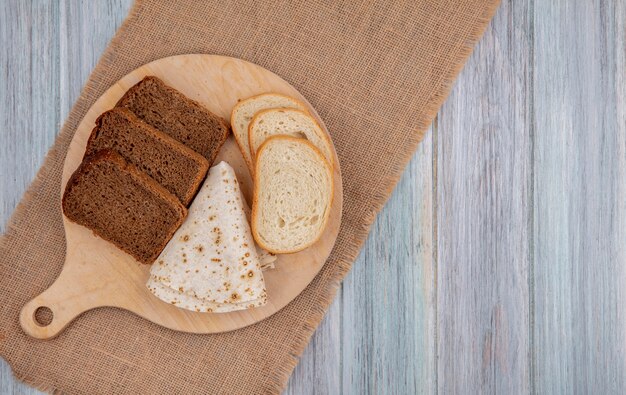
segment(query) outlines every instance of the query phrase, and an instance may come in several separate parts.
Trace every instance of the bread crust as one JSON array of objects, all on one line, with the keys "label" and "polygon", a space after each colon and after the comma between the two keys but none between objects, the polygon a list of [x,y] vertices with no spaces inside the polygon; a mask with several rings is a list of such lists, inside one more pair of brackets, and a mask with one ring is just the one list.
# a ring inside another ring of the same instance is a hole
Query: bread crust
[{"label": "bread crust", "polygon": [[[69,179],[66,185],[62,199],[62,205],[64,216],[70,221],[86,227],[99,237],[113,244],[118,248],[132,256],[138,261],[144,264],[151,264],[158,256],[178,228],[183,222],[187,214],[187,210],[177,198],[150,177],[125,160],[122,156],[113,150],[105,149],[97,152],[85,158]],[[175,224],[168,231],[163,241],[153,253],[150,257],[146,257],[139,256],[124,246],[116,242],[98,230],[87,226],[79,222],[73,220],[66,212],[66,206],[67,198],[73,186],[77,184],[82,176],[101,161],[106,161],[113,162],[123,170],[128,171],[131,176],[141,182],[146,188],[159,195],[170,204],[179,213],[179,217]]]},{"label": "bread crust", "polygon": [[[307,140],[295,137],[282,135],[277,135],[268,138],[259,148],[257,156],[259,156],[270,143],[276,140],[294,141],[308,145],[318,157],[330,174],[330,192],[328,209],[324,217],[320,232],[312,241],[305,245],[296,249],[286,250],[275,249],[265,244],[258,233],[256,227],[256,220],[258,216],[258,191],[259,179],[258,172],[255,171],[252,208],[251,215],[251,229],[253,237],[260,247],[274,254],[287,254],[299,252],[309,247],[314,244],[320,239],[326,228],[330,215],[333,203],[335,191],[334,178],[334,171],[325,158],[322,152],[313,144]],[[258,166],[258,160],[255,165],[255,170]]]},{"label": "bread crust", "polygon": [[265,96],[278,96],[287,99],[292,100],[297,103],[303,108],[307,108],[307,106],[301,101],[292,97],[282,94],[274,92],[266,92],[243,99],[239,101],[233,108],[231,112],[230,121],[231,128],[233,129],[233,133],[235,140],[244,159],[246,163],[251,176],[254,177],[254,165],[252,161],[252,153],[250,149],[247,151],[250,152],[250,157],[248,157],[244,154],[246,146],[250,147],[249,145],[249,141],[242,141],[238,133],[235,132],[235,122],[234,118],[235,114],[240,107],[246,103],[256,100]]},{"label": "bread crust", "polygon": [[[317,127],[322,133],[322,138],[324,139],[330,154],[330,158],[326,159],[322,152],[322,154],[326,160],[330,164],[332,169],[335,167],[333,155],[333,146],[329,136],[321,126],[319,123],[310,113],[296,109],[290,108],[275,108],[271,109],[262,110],[256,113],[248,126],[248,145],[249,145],[252,158],[254,158],[254,163],[256,160],[257,152],[253,151],[253,126],[258,118],[264,114],[275,111],[280,110],[287,110],[292,111],[308,116],[311,120]],[[287,137],[293,137],[292,135]],[[307,139],[301,139],[307,141]]]},{"label": "bread crust", "polygon": [[[195,149],[192,144],[176,137],[171,134],[171,137],[199,153],[209,161],[209,166],[213,163],[230,132],[230,127],[227,121],[223,118],[213,113],[197,101],[188,97],[176,89],[168,85],[158,77],[154,76],[146,76],[130,88],[126,92],[118,101],[115,106],[128,108],[134,97],[143,89],[143,85],[152,83],[157,86],[157,89],[162,89],[173,98],[183,103],[188,108],[193,108],[204,114],[208,119],[214,121],[219,124],[221,134],[219,136],[215,133],[217,143],[213,150],[209,152],[204,152],[200,149]],[[165,134],[169,135],[172,130],[163,130],[156,128]],[[150,123],[144,120],[148,125]],[[136,116],[141,119],[141,116]]]},{"label": "bread crust", "polygon": [[[102,126],[102,119],[110,113],[120,113],[124,116],[131,122],[135,124],[137,128],[141,128],[144,133],[154,139],[162,142],[174,151],[178,151],[182,155],[187,157],[198,164],[198,170],[191,181],[190,186],[183,196],[179,196],[179,200],[186,206],[190,204],[205,177],[209,167],[209,162],[204,156],[191,149],[172,137],[154,128],[135,116],[133,112],[126,108],[122,107],[114,107],[114,108],[101,114],[95,121],[95,127],[93,128],[87,143],[83,160],[92,154],[99,150],[92,149],[96,139],[98,132]],[[124,158],[127,162],[129,160]],[[174,191],[169,192],[174,193]]]}]

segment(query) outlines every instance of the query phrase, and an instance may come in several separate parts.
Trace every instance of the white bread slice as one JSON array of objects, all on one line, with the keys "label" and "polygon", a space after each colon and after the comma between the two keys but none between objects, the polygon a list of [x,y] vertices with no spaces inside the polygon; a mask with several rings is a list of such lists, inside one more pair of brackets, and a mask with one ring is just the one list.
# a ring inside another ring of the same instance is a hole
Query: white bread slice
[{"label": "white bread slice", "polygon": [[306,112],[306,106],[299,101],[290,97],[275,93],[264,93],[238,102],[234,107],[231,113],[231,125],[235,139],[252,175],[254,169],[252,156],[249,148],[248,137],[249,124],[256,113],[263,110],[275,108],[295,108]]},{"label": "white bread slice", "polygon": [[284,135],[306,139],[318,148],[322,153],[329,164],[333,164],[332,150],[329,138],[316,121],[308,114],[299,110],[282,108],[264,110],[257,113],[249,124],[249,145],[253,161],[256,156],[256,152],[263,142],[268,138],[275,135]]},{"label": "white bread slice", "polygon": [[332,169],[319,150],[307,140],[286,136],[273,136],[266,140],[259,149],[256,163],[251,227],[254,238],[261,247],[273,253],[293,253],[304,249],[316,242],[322,234],[328,220],[333,196],[333,182]]}]

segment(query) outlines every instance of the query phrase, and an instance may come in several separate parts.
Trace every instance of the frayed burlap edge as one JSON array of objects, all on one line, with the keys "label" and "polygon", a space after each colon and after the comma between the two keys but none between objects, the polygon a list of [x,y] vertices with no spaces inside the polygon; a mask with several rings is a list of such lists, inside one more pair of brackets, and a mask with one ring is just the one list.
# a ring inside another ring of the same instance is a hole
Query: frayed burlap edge
[{"label": "frayed burlap edge", "polygon": [[457,76],[463,68],[476,43],[480,39],[499,6],[501,0],[495,0],[487,6],[479,18],[478,23],[456,55],[456,60],[447,71],[443,74],[438,88],[428,101],[428,105],[424,110],[424,121],[418,124],[414,134],[410,137],[406,149],[398,154],[400,161],[392,167],[392,174],[383,181],[383,188],[376,194],[372,196],[372,209],[365,218],[361,228],[356,232],[356,237],[359,241],[350,245],[350,250],[337,259],[337,269],[334,277],[329,283],[327,292],[314,309],[310,318],[297,333],[296,342],[291,351],[291,358],[285,363],[280,365],[280,370],[270,378],[277,393],[283,391],[293,370],[298,363],[315,330],[323,318],[330,305],[334,299],[342,281],[350,270],[368,236],[372,224],[398,183],[407,165],[412,158],[420,142],[424,139],[426,132],[452,88]]},{"label": "frayed burlap edge", "polygon": [[[47,153],[42,165],[8,221],[6,231],[0,238],[0,252],[7,248],[7,241],[19,228],[28,209],[28,205],[40,192],[42,182],[48,178],[51,164],[56,161],[58,155],[66,155],[70,143],[74,133],[70,128],[71,121],[69,117],[64,123],[52,147]],[[135,0],[127,16],[111,41],[95,68],[89,76],[85,85],[69,114],[77,113],[81,119],[93,103],[87,99],[94,90],[94,86],[102,69],[112,62],[112,54],[121,36],[125,33],[140,14],[143,4],[142,0]],[[61,390],[26,375],[17,374],[7,359],[14,377],[18,380],[40,391],[55,394],[63,394]]]},{"label": "frayed burlap edge", "polygon": [[[313,310],[310,318],[297,333],[296,340],[289,353],[289,359],[284,362],[276,373],[268,378],[268,392],[279,393],[284,389],[292,372],[309,342],[312,335],[332,302],[341,283],[349,271],[361,248],[378,213],[384,205],[393,191],[403,172],[451,89],[466,60],[472,52],[475,44],[481,37],[500,4],[500,0],[494,0],[483,11],[475,27],[464,44],[460,47],[450,68],[442,75],[439,87],[430,98],[424,111],[423,119],[407,143],[407,148],[398,154],[399,162],[392,167],[392,174],[385,179],[379,192],[372,197],[372,207],[355,237],[358,241],[349,246],[349,250],[337,258],[335,277],[329,281],[327,291]],[[65,155],[72,137],[69,118],[64,124],[52,147],[47,153],[43,164],[9,220],[6,232],[0,239],[0,251],[5,250],[7,238],[18,229],[26,211],[28,202],[39,193],[41,181],[46,179],[50,164],[57,155]],[[92,92],[101,70],[114,61],[114,53],[121,36],[126,34],[140,14],[143,7],[143,0],[135,0],[131,10],[111,41],[100,60],[90,75],[86,84],[69,114],[76,113],[81,119],[94,102],[86,100]],[[16,379],[41,391],[61,395],[61,390],[25,375],[19,375],[13,372]]]}]

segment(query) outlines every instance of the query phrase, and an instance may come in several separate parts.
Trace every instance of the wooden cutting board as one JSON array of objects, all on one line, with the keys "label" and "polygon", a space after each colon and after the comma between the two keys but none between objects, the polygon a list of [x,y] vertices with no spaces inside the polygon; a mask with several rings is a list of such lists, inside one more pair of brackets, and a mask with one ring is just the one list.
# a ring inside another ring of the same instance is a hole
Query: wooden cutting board
[{"label": "wooden cutting board", "polygon": [[[155,323],[174,330],[196,333],[216,333],[238,329],[265,319],[282,308],[303,291],[321,269],[329,255],[338,235],[342,208],[342,181],[336,153],[335,157],[334,180],[335,192],[328,224],[320,240],[306,250],[293,254],[278,255],[275,269],[264,272],[269,301],[264,307],[229,313],[200,313],[187,311],[161,301],[151,294],[145,286],[151,266],[141,264],[108,242],[95,236],[90,230],[63,218],[67,245],[66,261],[59,277],[48,289],[25,305],[20,314],[21,326],[27,334],[40,339],[47,339],[56,336],[74,319],[83,312],[100,307],[114,307],[128,310]],[[266,92],[278,92],[301,100],[326,131],[324,124],[308,101],[289,83],[264,68],[239,59],[200,54],[175,56],[154,61],[131,72],[106,91],[89,110],[77,129],[66,156],[62,179],[62,193],[70,176],[79,165],[83,157],[87,140],[99,115],[112,108],[125,92],[145,76],[154,75],[228,121],[232,108],[238,100]],[[220,152],[217,161],[225,160],[235,169],[245,197],[250,201],[252,183],[247,168],[234,140],[231,135]],[[39,323],[35,316],[39,309],[38,317],[52,314],[52,319]]]}]

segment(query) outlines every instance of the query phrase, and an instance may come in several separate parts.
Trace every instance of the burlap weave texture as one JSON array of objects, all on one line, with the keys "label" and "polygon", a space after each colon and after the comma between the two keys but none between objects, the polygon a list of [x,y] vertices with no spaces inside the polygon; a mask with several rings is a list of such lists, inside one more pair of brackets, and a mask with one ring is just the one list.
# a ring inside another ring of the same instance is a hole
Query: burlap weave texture
[{"label": "burlap weave texture", "polygon": [[[464,63],[497,7],[498,0],[332,1],[255,1],[138,0],[96,67],[34,181],[13,216],[0,243],[0,354],[9,362],[18,378],[42,389],[70,393],[258,394],[279,392],[284,386],[297,360],[333,298],[339,283],[356,257],[375,216],[385,202]],[[80,316],[54,340],[38,341],[27,337],[19,327],[18,316],[21,306],[50,286],[60,271],[66,253],[59,198],[62,165],[71,136],[89,107],[110,85],[135,68],[158,58],[186,53],[208,53],[237,57],[263,66],[290,82],[312,103],[328,127],[338,153],[344,185],[343,219],[339,237],[328,262],[310,286],[294,301],[274,316],[244,329],[217,335],[194,335],[169,331],[122,310],[98,309]]]}]

